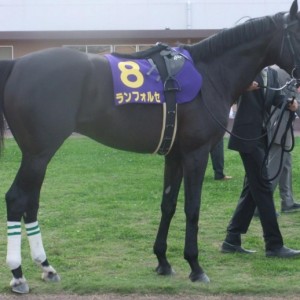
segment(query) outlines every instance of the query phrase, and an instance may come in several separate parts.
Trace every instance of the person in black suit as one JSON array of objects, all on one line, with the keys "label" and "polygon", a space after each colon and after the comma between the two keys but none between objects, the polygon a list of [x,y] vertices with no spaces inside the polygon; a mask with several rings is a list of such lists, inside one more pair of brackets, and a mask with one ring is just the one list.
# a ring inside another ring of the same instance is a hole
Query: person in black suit
[{"label": "person in black suit", "polygon": [[[300,211],[300,203],[297,203],[294,199],[292,184],[292,156],[291,151],[286,151],[282,153],[282,138],[285,132],[290,116],[290,112],[286,111],[283,113],[281,122],[276,122],[280,114],[280,109],[275,109],[274,113],[271,119],[271,124],[279,124],[273,127],[269,136],[272,137],[272,145],[269,153],[268,164],[269,176],[273,178],[279,171],[278,175],[272,182],[273,192],[278,185],[279,189],[281,201],[281,213],[287,213]],[[284,94],[291,97],[295,97],[295,101],[298,101],[298,107],[296,114],[300,117],[300,89],[296,87],[291,87],[289,86],[282,90]],[[274,66],[274,67],[278,74],[279,83],[283,85],[291,79],[290,75],[284,70]],[[287,150],[291,149],[293,141],[291,128],[286,135],[285,148]],[[281,162],[282,164],[281,169],[279,170]],[[275,138],[274,135],[277,130]]]},{"label": "person in black suit", "polygon": [[214,147],[210,152],[210,155],[214,173],[214,179],[224,181],[232,179],[232,176],[225,175],[224,172],[224,139],[222,138]]},{"label": "person in black suit", "polygon": [[[239,152],[241,158],[245,169],[245,176],[243,188],[235,211],[227,228],[227,235],[221,247],[221,251],[225,253],[252,253],[256,251],[244,249],[241,245],[241,234],[245,234],[247,231],[253,216],[255,208],[257,207],[260,215],[260,219],[263,230],[263,235],[265,243],[266,257],[279,257],[286,258],[300,255],[300,250],[294,250],[284,246],[283,239],[278,225],[274,203],[271,183],[268,180],[268,172],[266,167],[262,167],[266,151],[267,143],[268,117],[272,106],[283,105],[286,101],[284,96],[278,91],[262,88],[266,85],[269,87],[279,87],[277,72],[273,69],[269,68],[265,68],[255,79],[255,80],[239,99],[237,112],[235,118],[232,131],[234,135],[231,135],[228,148]],[[298,106],[297,100],[288,104],[288,109],[295,111]],[[251,141],[243,140],[244,139],[252,139]]]}]

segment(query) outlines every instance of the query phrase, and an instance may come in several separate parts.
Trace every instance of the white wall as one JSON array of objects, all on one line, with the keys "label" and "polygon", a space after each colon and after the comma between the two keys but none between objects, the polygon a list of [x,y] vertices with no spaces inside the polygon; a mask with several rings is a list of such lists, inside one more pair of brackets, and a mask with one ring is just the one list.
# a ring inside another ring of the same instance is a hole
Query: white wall
[{"label": "white wall", "polygon": [[280,11],[288,11],[293,0],[171,0],[0,0],[0,31],[41,30],[87,30],[158,29],[218,29],[235,25],[236,21],[245,16],[255,17],[267,15],[272,15]]}]

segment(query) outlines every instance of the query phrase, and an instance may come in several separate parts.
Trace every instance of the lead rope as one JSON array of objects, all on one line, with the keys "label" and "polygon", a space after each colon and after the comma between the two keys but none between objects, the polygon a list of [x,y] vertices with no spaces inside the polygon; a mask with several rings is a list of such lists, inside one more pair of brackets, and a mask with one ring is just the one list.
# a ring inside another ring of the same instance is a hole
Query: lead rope
[{"label": "lead rope", "polygon": [[[267,178],[263,175],[264,173],[264,168],[267,168],[268,164],[268,157],[272,146],[276,137],[277,137],[278,131],[282,121],[283,115],[284,114],[287,107],[291,102],[289,100],[286,104],[281,107],[279,115],[277,119],[278,120],[275,120],[274,124],[277,122],[275,131],[270,142],[268,144],[265,155],[262,165],[261,170],[261,176],[269,181],[272,181],[279,176],[282,167],[283,161],[283,156],[285,152],[290,152],[293,150],[295,143],[294,133],[293,128],[293,122],[295,118],[295,113],[291,111],[290,110],[289,117],[289,118],[282,136],[280,144],[281,146],[281,150],[279,166],[277,171],[273,177],[269,178],[269,175]],[[286,150],[286,141],[289,130],[290,130],[291,134],[292,144],[290,148]],[[274,113],[277,108],[275,108],[272,113]],[[296,99],[295,98],[294,96],[292,102]]]}]

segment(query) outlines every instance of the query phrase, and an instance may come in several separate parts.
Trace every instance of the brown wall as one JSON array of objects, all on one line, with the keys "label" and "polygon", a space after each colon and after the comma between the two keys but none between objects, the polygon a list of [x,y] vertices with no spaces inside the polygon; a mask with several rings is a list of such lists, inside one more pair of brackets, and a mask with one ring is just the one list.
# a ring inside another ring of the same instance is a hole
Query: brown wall
[{"label": "brown wall", "polygon": [[146,44],[154,44],[157,42],[163,42],[173,46],[179,43],[189,44],[190,43],[195,43],[219,31],[217,30],[161,30],[127,31],[99,31],[53,32],[44,32],[40,31],[32,32],[0,32],[0,46],[13,46],[14,58],[22,56],[29,53],[43,49],[54,47],[60,47],[64,45],[123,45]]},{"label": "brown wall", "polygon": [[11,42],[10,45],[7,41],[6,43],[1,41],[0,44],[1,45],[9,46],[13,46],[14,58],[17,58],[25,55],[32,52],[47,48],[55,47],[59,47],[62,45],[58,42],[51,42],[31,41],[19,41]]},{"label": "brown wall", "polygon": [[[61,40],[57,41],[53,40],[49,41],[37,41],[28,40],[24,41],[0,41],[0,46],[13,46],[14,58],[20,57],[32,52],[54,47],[61,47],[65,45],[122,45],[145,44],[154,44],[158,41],[152,40],[126,41],[121,41],[119,42],[115,40],[108,41],[106,40]],[[179,41],[171,41],[173,40],[167,42],[168,44],[173,45],[177,45]]]}]

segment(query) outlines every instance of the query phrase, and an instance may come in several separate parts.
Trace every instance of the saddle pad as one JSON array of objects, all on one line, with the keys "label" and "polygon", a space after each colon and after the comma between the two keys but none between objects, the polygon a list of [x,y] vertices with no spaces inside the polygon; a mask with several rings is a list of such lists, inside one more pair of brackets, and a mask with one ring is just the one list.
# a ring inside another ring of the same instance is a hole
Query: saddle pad
[{"label": "saddle pad", "polygon": [[[165,102],[164,89],[164,84],[161,80],[158,72],[152,61],[148,59],[131,59],[118,57],[111,54],[107,54],[105,55],[109,62],[111,67],[114,87],[114,97],[116,105],[121,105],[133,103],[152,104],[161,104]],[[182,68],[174,76],[180,89],[176,92],[176,103],[185,103],[193,100],[201,89],[202,83],[202,75],[196,70],[189,52],[181,48],[172,48],[179,54],[174,56],[174,59],[184,59],[185,61]]]}]

